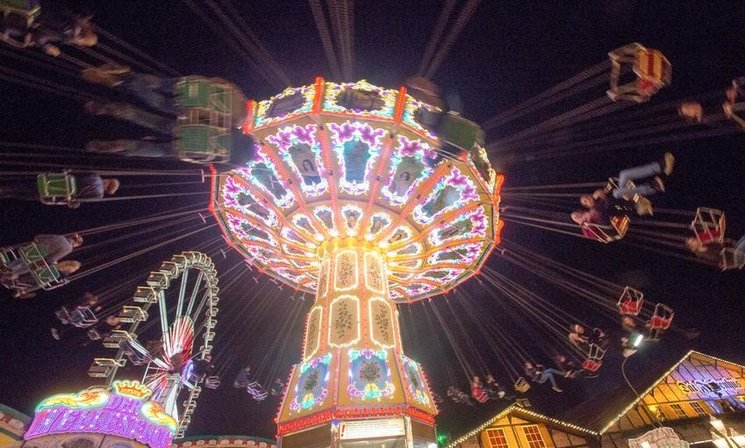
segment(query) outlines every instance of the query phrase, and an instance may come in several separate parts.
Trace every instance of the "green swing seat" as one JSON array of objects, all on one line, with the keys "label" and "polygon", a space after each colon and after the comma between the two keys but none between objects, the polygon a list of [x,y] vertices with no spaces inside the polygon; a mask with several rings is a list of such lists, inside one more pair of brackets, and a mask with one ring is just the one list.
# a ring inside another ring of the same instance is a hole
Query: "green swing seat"
[{"label": "green swing seat", "polygon": [[231,149],[230,131],[232,126],[233,96],[235,87],[230,84],[199,77],[191,76],[182,78],[177,84],[176,91],[180,112],[180,118],[175,133],[176,149],[181,160],[199,163],[221,163],[229,161]]},{"label": "green swing seat", "polygon": [[46,205],[66,205],[73,199],[77,191],[75,177],[68,173],[45,173],[37,176],[37,188],[41,202]]}]

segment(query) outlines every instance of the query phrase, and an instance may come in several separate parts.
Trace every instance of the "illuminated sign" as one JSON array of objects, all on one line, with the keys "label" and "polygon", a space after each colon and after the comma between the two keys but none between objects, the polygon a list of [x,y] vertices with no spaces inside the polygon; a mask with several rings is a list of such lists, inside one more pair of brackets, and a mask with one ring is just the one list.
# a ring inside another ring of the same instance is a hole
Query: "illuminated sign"
[{"label": "illuminated sign", "polygon": [[690,394],[696,393],[721,395],[723,392],[734,393],[739,389],[744,388],[735,378],[725,378],[719,379],[707,378],[709,379],[696,380],[676,383],[683,393]]},{"label": "illuminated sign", "polygon": [[347,421],[341,422],[339,431],[340,439],[365,439],[396,436],[402,436],[406,433],[403,419],[397,418],[395,419],[363,420]]},{"label": "illuminated sign", "polygon": [[76,433],[85,432],[112,435],[134,440],[154,448],[169,448],[178,423],[170,415],[166,414],[162,406],[154,402],[144,400],[153,393],[150,389],[134,381],[115,381],[111,392],[101,388],[92,388],[76,394],[61,394],[50,397],[42,401],[37,407],[34,418],[23,439],[28,440],[53,434]]},{"label": "illuminated sign", "polygon": [[629,448],[689,448],[690,444],[679,437],[672,428],[665,427],[662,427],[649,431],[640,437],[628,439],[628,444]]}]

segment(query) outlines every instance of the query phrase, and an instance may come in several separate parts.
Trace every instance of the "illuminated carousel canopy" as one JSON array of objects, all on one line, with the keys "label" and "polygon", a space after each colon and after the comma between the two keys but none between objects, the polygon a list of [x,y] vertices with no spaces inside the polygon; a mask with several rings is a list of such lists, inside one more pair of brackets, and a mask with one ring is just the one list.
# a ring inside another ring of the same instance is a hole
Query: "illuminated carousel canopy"
[{"label": "illuminated carousel canopy", "polygon": [[319,274],[324,254],[351,241],[383,256],[391,299],[397,302],[411,302],[447,291],[477,272],[499,239],[498,203],[502,177],[494,172],[479,141],[481,132],[461,134],[461,147],[449,151],[437,135],[420,123],[421,117],[441,111],[407,94],[405,87],[393,91],[363,82],[336,84],[318,78],[315,84],[287,90],[265,101],[248,102],[249,115],[244,128],[257,142],[252,162],[215,180],[213,210],[230,242],[248,261],[276,279],[299,290],[315,293],[319,288]]}]

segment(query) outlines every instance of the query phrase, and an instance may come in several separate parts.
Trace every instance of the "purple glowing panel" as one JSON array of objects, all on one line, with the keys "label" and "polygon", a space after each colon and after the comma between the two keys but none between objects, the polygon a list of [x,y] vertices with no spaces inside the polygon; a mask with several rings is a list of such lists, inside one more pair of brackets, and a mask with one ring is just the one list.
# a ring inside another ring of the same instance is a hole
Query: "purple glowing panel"
[{"label": "purple glowing panel", "polygon": [[131,439],[154,448],[166,448],[170,446],[173,434],[169,428],[153,422],[147,418],[143,408],[150,403],[131,398],[112,394],[106,404],[100,407],[78,408],[61,405],[39,410],[24,436],[25,441],[52,434],[85,433],[94,433],[111,435]]}]

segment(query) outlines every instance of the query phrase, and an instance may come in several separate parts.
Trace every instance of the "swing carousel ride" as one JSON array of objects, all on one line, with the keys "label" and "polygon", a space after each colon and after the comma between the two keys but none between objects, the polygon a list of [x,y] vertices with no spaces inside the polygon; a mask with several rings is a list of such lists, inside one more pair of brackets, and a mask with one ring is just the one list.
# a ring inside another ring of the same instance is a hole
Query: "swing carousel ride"
[{"label": "swing carousel ride", "polygon": [[[624,358],[673,329],[674,308],[648,296],[639,285],[617,283],[566,263],[564,256],[537,253],[521,241],[501,237],[503,228],[512,226],[576,237],[600,250],[625,243],[727,270],[743,269],[745,242],[727,239],[725,212],[709,207],[653,210],[648,196],[665,191],[664,182],[672,173],[673,155],[649,165],[645,177],[623,172],[602,182],[503,187],[510,177],[494,169],[528,161],[691,139],[742,133],[742,77],[723,90],[724,103],[712,114],[697,102],[646,104],[671,83],[672,65],[661,51],[633,43],[609,52],[607,59],[481,124],[465,119],[456,100],[442,98],[431,79],[480,2],[468,0],[443,39],[456,2],[445,2],[416,75],[394,89],[354,78],[352,1],[309,2],[332,76],[295,88],[231,2],[184,3],[277,90],[266,99],[245,101],[239,87],[222,79],[183,75],[85,18],[56,36],[36,2],[1,1],[4,24],[0,54],[39,70],[39,76],[0,65],[0,80],[83,102],[88,114],[112,116],[158,132],[158,137],[90,143],[85,154],[75,148],[3,141],[3,197],[16,199],[27,178],[31,194],[54,216],[87,213],[53,206],[93,208],[96,202],[152,200],[167,211],[124,219],[126,207],[111,224],[93,216],[94,228],[66,228],[58,240],[26,234],[0,251],[2,283],[19,298],[54,296],[60,288],[135,259],[147,260],[149,272],[128,271],[112,283],[94,289],[96,300],[64,304],[56,313],[65,334],[97,342],[88,375],[103,384],[66,402],[99,396],[102,407],[109,396],[135,394],[164,419],[156,445],[185,436],[203,389],[227,388],[225,378],[240,369],[233,387],[246,390],[256,402],[279,396],[276,424],[281,446],[339,446],[340,441],[386,437],[419,448],[438,442],[434,419],[444,402],[437,390],[461,407],[542,389],[540,358],[552,357],[565,382],[598,377],[607,353]],[[405,338],[419,355],[455,357],[431,383],[421,364],[404,354]],[[33,425],[39,434],[55,433],[49,412],[63,412],[45,400]],[[641,128],[638,119],[650,110],[667,112],[663,119]],[[300,360],[278,355],[302,336]],[[459,366],[470,385],[470,394],[460,390],[452,365]],[[151,108],[141,112],[121,101],[133,95]],[[77,431],[96,432],[77,410]],[[581,313],[556,294],[584,300]],[[570,107],[545,119],[538,111],[560,106]],[[262,328],[265,320],[282,321],[278,331]],[[128,238],[136,240],[124,251],[113,246]],[[598,130],[613,127],[617,133],[598,138]],[[175,102],[171,118],[161,107],[170,101]],[[489,297],[499,308],[478,308]],[[100,192],[91,196],[90,183],[100,182]],[[569,215],[579,197],[584,209]],[[45,69],[55,73],[51,81],[42,78]],[[487,143],[485,130],[500,136]],[[44,159],[31,162],[36,148]]]}]

